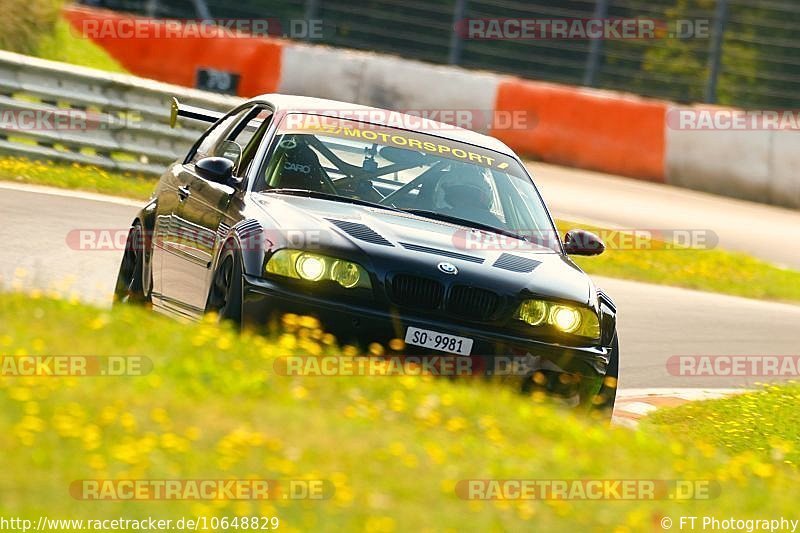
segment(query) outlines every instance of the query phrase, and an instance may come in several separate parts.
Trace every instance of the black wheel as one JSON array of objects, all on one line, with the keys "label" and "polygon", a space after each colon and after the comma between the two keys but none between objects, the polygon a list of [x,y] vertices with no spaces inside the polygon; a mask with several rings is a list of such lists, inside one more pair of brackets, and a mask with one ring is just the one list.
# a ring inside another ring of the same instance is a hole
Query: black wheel
[{"label": "black wheel", "polygon": [[137,222],[130,228],[115,287],[114,298],[114,304],[134,304],[143,305],[150,302],[150,294],[145,292],[143,280],[144,276],[144,254],[145,248],[144,235],[140,224]]},{"label": "black wheel", "polygon": [[216,313],[220,321],[228,320],[238,325],[241,325],[242,313],[242,269],[238,254],[234,250],[229,248],[223,253],[216,270],[213,276],[206,307],[206,312],[212,312]]},{"label": "black wheel", "polygon": [[616,397],[619,373],[619,346],[617,333],[615,333],[612,343],[612,348],[609,362],[604,380],[600,389],[593,399],[592,404],[593,410],[604,413],[610,420],[613,411]]}]

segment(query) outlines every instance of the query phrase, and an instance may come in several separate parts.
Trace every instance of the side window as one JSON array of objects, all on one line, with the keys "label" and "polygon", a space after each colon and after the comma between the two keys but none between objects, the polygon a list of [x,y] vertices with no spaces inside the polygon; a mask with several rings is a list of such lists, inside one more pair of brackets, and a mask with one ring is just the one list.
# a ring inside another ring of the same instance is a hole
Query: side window
[{"label": "side window", "polygon": [[234,163],[234,176],[244,176],[253,161],[259,145],[268,127],[272,117],[272,111],[260,107],[250,111],[240,124],[227,136],[226,140],[218,145],[218,151],[215,155],[231,159]]},{"label": "side window", "polygon": [[228,133],[235,124],[247,113],[253,109],[249,108],[226,118],[206,132],[204,137],[191,157],[190,162],[195,163],[201,159],[216,155],[219,148]]}]

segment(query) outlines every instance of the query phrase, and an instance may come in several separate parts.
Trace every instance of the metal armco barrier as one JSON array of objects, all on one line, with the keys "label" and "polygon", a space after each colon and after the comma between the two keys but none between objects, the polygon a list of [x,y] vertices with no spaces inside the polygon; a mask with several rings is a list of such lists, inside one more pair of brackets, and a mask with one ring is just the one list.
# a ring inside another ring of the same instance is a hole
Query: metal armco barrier
[{"label": "metal armco barrier", "polygon": [[175,86],[133,76],[116,74],[0,51],[0,154],[93,165],[108,169],[147,174],[161,174],[165,166],[182,156],[208,124],[188,120],[182,121],[175,130],[169,127],[170,98],[175,97],[188,104],[223,111],[236,105],[241,99]]}]

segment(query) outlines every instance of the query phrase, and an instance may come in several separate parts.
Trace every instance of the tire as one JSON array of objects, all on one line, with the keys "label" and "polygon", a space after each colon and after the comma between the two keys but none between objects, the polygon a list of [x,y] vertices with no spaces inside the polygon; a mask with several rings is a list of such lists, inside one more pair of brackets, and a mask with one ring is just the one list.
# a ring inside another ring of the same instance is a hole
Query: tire
[{"label": "tire", "polygon": [[240,257],[232,247],[227,247],[222,254],[216,270],[213,275],[206,306],[206,313],[216,313],[220,322],[229,321],[240,327],[242,322],[242,306],[243,296],[242,283],[243,277]]},{"label": "tire", "polygon": [[615,333],[612,343],[612,348],[609,362],[603,383],[600,389],[592,400],[592,409],[596,412],[601,413],[610,420],[612,415],[616,397],[619,373],[619,348],[618,335]]},{"label": "tire", "polygon": [[114,292],[114,305],[124,304],[145,305],[150,303],[151,297],[149,291],[145,293],[143,280],[144,276],[144,260],[145,248],[144,237],[141,225],[137,220],[130,228],[119,270]]}]

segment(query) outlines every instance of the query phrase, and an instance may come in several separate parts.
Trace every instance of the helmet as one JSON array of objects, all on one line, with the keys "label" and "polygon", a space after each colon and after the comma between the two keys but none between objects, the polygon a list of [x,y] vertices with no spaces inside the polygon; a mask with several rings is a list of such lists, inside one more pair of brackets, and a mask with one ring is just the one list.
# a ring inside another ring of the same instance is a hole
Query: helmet
[{"label": "helmet", "polygon": [[493,199],[493,191],[481,168],[473,164],[454,163],[447,175],[442,178],[440,185],[446,203],[453,208],[460,208],[490,210]]}]

